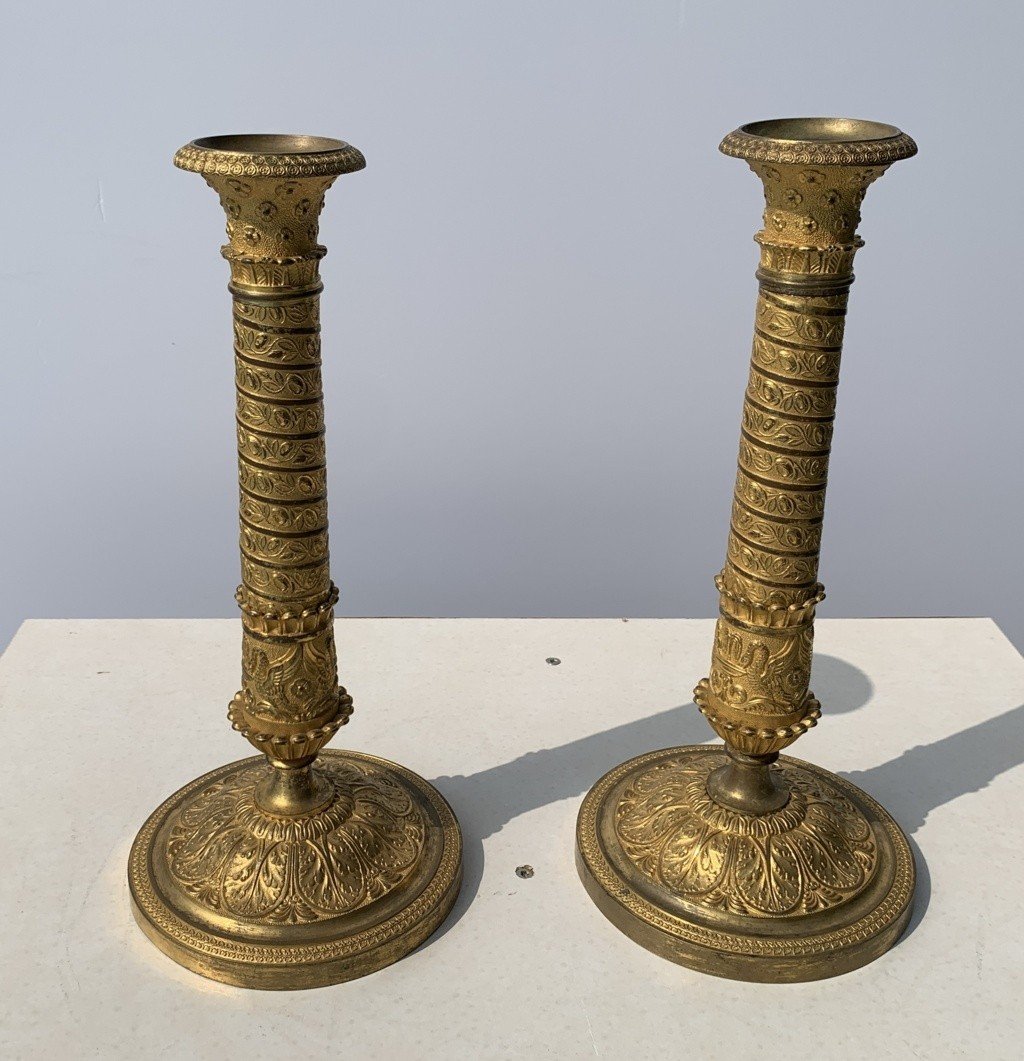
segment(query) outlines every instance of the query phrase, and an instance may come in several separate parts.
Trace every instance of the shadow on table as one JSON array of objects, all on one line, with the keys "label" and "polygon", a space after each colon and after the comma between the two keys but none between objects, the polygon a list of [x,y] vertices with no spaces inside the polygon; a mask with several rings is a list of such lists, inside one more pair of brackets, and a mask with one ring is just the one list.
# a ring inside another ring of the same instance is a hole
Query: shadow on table
[{"label": "shadow on table", "polygon": [[[583,795],[603,774],[626,759],[653,750],[712,739],[707,724],[692,703],[555,747],[540,750],[469,776],[440,777],[435,782],[455,808],[464,832],[464,884],[455,908],[435,939],[446,933],[463,916],[478,891],[483,871],[483,840],[523,813],[563,799]],[[903,941],[920,925],[930,902],[931,882],[927,861],[913,836],[932,811],[964,795],[981,790],[1001,774],[1024,762],[1024,704],[931,744],[915,746],[898,757],[871,769],[843,774],[885,806],[908,835],[917,865],[918,881],[913,915]],[[824,705],[825,716],[857,710],[870,700],[874,685],[864,672],[837,657],[819,655],[814,659],[813,689]],[[566,837],[567,858],[574,838]]]},{"label": "shadow on table", "polygon": [[916,746],[894,759],[866,771],[846,772],[842,775],[872,795],[886,808],[909,835],[917,864],[918,882],[913,916],[903,939],[907,939],[921,922],[930,900],[931,882],[926,861],[912,836],[925,822],[929,813],[961,796],[983,789],[998,776],[1024,762],[1024,708],[1022,704],[1002,714],[929,744]]},{"label": "shadow on table", "polygon": [[812,664],[811,689],[822,704],[823,716],[849,713],[867,704],[874,693],[874,686],[869,676],[859,668],[837,657],[819,653],[814,655]]},{"label": "shadow on table", "polygon": [[[483,840],[523,813],[560,800],[584,794],[606,772],[626,759],[654,750],[677,745],[700,743],[715,737],[693,702],[559,746],[535,751],[473,775],[438,777],[433,782],[452,804],[462,826],[464,843],[464,879],[461,894],[449,919],[434,938],[440,938],[462,917],[477,893],[483,871]],[[870,698],[874,688],[866,673],[837,657],[821,654],[814,658],[813,689],[829,714],[846,713],[862,707]],[[567,849],[571,857],[572,837],[567,837]]]}]

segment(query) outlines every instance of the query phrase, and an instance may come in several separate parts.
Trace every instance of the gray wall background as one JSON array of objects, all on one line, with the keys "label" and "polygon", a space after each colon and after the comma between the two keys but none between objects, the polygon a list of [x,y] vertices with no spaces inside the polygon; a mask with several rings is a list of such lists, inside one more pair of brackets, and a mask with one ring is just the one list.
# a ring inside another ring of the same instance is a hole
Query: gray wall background
[{"label": "gray wall background", "polygon": [[171,168],[173,150],[195,136],[236,130],[336,134],[365,150],[369,169],[338,181],[324,213],[324,320],[334,572],[345,614],[616,616],[713,615],[724,547],[754,302],[760,184],[744,165],[716,153],[719,137],[745,120],[823,112],[893,121],[918,139],[921,155],[895,167],[868,195],[847,339],[822,570],[828,615],[991,614],[1022,645],[1020,336],[1021,10],[1018,4],[536,0],[421,3],[140,3],[123,1],[82,5],[33,3],[7,18],[0,67],[4,108],[2,279],[2,645],[25,616],[230,616],[237,576],[230,312],[219,203],[199,178]]}]

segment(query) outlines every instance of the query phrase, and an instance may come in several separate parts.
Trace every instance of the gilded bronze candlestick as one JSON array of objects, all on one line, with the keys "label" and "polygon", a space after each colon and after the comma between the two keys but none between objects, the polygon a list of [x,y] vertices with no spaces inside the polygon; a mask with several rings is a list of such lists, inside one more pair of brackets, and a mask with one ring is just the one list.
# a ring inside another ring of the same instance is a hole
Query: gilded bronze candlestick
[{"label": "gilded bronze candlestick", "polygon": [[339,175],[364,168],[362,153],[339,140],[305,136],[245,135],[198,139],[175,154],[176,166],[200,174],[218,194],[227,216],[228,242],[222,251],[230,266],[233,300],[242,582],[236,595],[242,617],[242,686],[229,705],[231,725],[263,754],[216,769],[183,787],[154,812],[141,829],[130,853],[129,882],[136,919],[149,938],[175,961],[207,977],[244,987],[284,989],[320,986],[364,975],[397,960],[424,941],[450,912],[461,883],[461,832],[449,805],[432,786],[404,767],[361,753],[320,750],[349,719],[353,700],[338,683],[333,623],[337,592],[328,571],[326,476],[319,317],[320,295],[318,221],[325,193]]},{"label": "gilded bronze candlestick", "polygon": [[725,568],[715,581],[721,596],[710,673],[695,689],[695,701],[726,747],[685,746],[639,756],[606,774],[585,798],[577,823],[577,864],[585,886],[603,913],[631,938],[666,958],[714,975],[764,982],[809,981],[849,971],[871,961],[892,946],[908,923],[916,880],[908,842],[892,818],[866,794],[830,772],[778,753],[817,723],[821,707],[809,690],[814,612],[824,593],[816,577],[845,313],[864,191],[893,163],[916,154],[914,141],[892,126],[872,122],[812,118],[752,123],[724,138],[722,152],[746,160],[763,183],[766,203],[760,243],[759,293],[749,382],[744,404],[737,476]]}]

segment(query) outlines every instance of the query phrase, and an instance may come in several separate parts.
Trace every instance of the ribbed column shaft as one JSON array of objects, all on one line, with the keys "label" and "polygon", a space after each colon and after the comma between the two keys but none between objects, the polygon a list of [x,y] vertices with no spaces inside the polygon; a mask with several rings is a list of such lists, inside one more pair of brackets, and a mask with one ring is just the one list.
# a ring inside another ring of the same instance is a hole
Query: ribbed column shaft
[{"label": "ribbed column shaft", "polygon": [[207,176],[227,214],[228,243],[222,250],[231,267],[234,337],[240,519],[241,581],[237,596],[243,619],[242,684],[229,709],[233,724],[272,759],[291,765],[309,760],[351,713],[351,700],[338,684],[332,608],[338,597],[329,575],[326,463],[319,313],[319,262],[326,250],[319,244],[317,219],[333,177]]},{"label": "ribbed column shaft", "polygon": [[815,605],[825,596],[817,578],[823,514],[846,310],[854,255],[861,242],[855,234],[865,187],[884,172],[884,167],[749,163],[766,186],[765,229],[756,237],[761,246],[758,295],[749,380],[744,399],[738,464],[725,567],[716,580],[721,601],[709,677],[697,685],[696,701],[718,733],[734,748],[747,755],[772,756],[817,722],[821,708],[809,690]]}]

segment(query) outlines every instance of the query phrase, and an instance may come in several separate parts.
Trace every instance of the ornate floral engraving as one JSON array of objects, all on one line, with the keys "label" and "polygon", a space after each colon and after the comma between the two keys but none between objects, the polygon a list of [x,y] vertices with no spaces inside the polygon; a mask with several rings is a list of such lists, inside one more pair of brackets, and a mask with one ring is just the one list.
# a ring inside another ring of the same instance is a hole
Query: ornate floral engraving
[{"label": "ornate floral engraving", "polygon": [[265,435],[238,425],[237,432],[239,454],[256,463],[295,470],[322,466],[325,462],[325,445],[322,432],[318,432],[315,438],[283,438],[271,435]]},{"label": "ornate floral engraving", "polygon": [[809,624],[791,631],[750,631],[721,619],[716,628],[709,686],[718,703],[729,709],[730,716],[738,719],[753,715],[783,719],[803,714],[810,676],[813,632]]},{"label": "ornate floral engraving", "polygon": [[763,408],[778,413],[788,413],[805,417],[831,417],[835,414],[836,392],[833,387],[804,386],[766,377],[755,365],[751,368],[746,397],[756,402]]},{"label": "ornate floral engraving", "polygon": [[269,561],[255,561],[243,553],[242,558],[242,581],[250,589],[261,595],[279,600],[289,600],[304,599],[324,593],[329,585],[328,563],[326,559],[317,562],[315,566],[300,568],[278,569],[270,565]]},{"label": "ornate floral engraving", "polygon": [[240,424],[246,427],[285,434],[311,434],[321,432],[325,429],[322,403],[291,405],[274,404],[254,399],[238,391],[236,403],[236,415]]},{"label": "ornate floral engraving", "polygon": [[274,367],[257,365],[238,358],[236,362],[236,382],[238,389],[250,397],[261,398],[279,398],[287,400],[313,399],[322,400],[322,387],[320,369],[316,367],[286,371]]},{"label": "ornate floral engraving", "polygon": [[765,243],[762,247],[761,264],[763,268],[779,272],[791,272],[814,276],[835,276],[844,274],[849,272],[856,246],[832,246],[825,248],[806,247]]},{"label": "ornate floral engraving", "polygon": [[832,430],[832,421],[814,421],[794,420],[762,410],[748,400],[743,409],[742,426],[752,436],[773,446],[800,451],[827,452],[831,444]]},{"label": "ornate floral engraving", "polygon": [[799,552],[804,551],[817,551],[820,545],[821,530],[822,526],[820,522],[807,524],[775,521],[761,518],[749,510],[737,499],[733,506],[731,525],[743,538],[765,548]]},{"label": "ornate floral engraving", "polygon": [[803,613],[808,601],[821,588],[801,585],[783,587],[766,584],[754,576],[749,575],[727,562],[717,580],[721,592],[765,609],[780,610],[790,613],[793,620],[806,621],[811,617]]},{"label": "ornate floral engraving", "polygon": [[170,817],[166,860],[172,877],[193,899],[212,911],[255,923],[308,923],[344,914],[371,903],[399,887],[417,865],[423,851],[426,828],[424,818],[405,790],[383,771],[352,760],[326,756],[317,766],[335,787],[335,800],[325,809],[307,818],[280,818],[266,814],[255,803],[255,786],[267,769],[261,763],[211,783]]},{"label": "ornate floral engraving", "polygon": [[[231,262],[232,279],[236,283],[259,288],[273,287],[285,289],[290,287],[302,289],[318,281],[319,274],[316,261],[299,258],[254,257],[250,258],[232,257]],[[271,240],[266,240],[272,247],[280,245],[280,240],[276,236]],[[315,240],[315,232],[310,237]]]},{"label": "ornate floral engraving", "polygon": [[243,698],[246,710],[260,719],[297,725],[309,722],[333,709],[338,695],[338,680],[333,633],[329,626],[312,638],[289,642],[269,642],[246,635],[243,639],[242,669],[243,675]]},{"label": "ornate floral engraving", "polygon": [[240,548],[257,562],[265,564],[300,565],[328,560],[328,541],[326,532],[297,537],[280,537],[252,529],[243,523],[240,532]]},{"label": "ornate floral engraving", "polygon": [[790,483],[802,485],[824,485],[827,478],[828,456],[801,456],[781,454],[752,445],[749,439],[745,436],[740,441],[739,458],[741,466],[753,473],[779,482],[783,484]]},{"label": "ornate floral engraving", "polygon": [[[235,299],[235,310],[236,320],[241,324],[258,329],[266,327],[319,329],[319,298],[314,295],[301,300],[277,302],[261,302],[249,301],[241,297]],[[314,338],[319,339],[318,333]]]},{"label": "ornate floral engraving", "polygon": [[273,364],[311,365],[320,363],[321,343],[319,334],[312,331],[307,333],[271,334],[236,316],[234,326],[236,351],[251,359],[263,361]]},{"label": "ornate floral engraving", "polygon": [[[323,402],[321,392],[318,264],[325,251],[316,241],[315,209],[331,180],[289,179],[274,184],[253,180],[261,192],[241,204],[224,253],[231,263],[236,296],[234,325],[242,583],[237,598],[244,617],[242,685],[228,712],[234,727],[260,750],[278,760],[297,760],[316,754],[351,712],[351,698],[339,687],[332,629],[333,605],[337,597],[329,578]],[[296,212],[310,216],[308,224],[296,225],[292,219]],[[253,298],[252,286],[262,287],[262,298]]]},{"label": "ornate floral engraving", "polygon": [[240,513],[242,520],[253,526],[268,530],[289,533],[312,532],[327,528],[327,504],[324,500],[307,503],[296,503],[280,505],[258,499],[242,492],[240,500]]},{"label": "ornate floral engraving", "polygon": [[771,338],[795,341],[819,347],[838,347],[842,345],[844,322],[843,316],[818,316],[810,312],[792,312],[772,303],[762,294],[758,300],[756,325]]},{"label": "ornate floral engraving", "polygon": [[687,901],[711,909],[765,918],[812,913],[836,907],[862,891],[876,869],[877,851],[869,821],[840,791],[809,771],[788,765],[785,772],[791,791],[790,802],[781,810],[758,816],[744,815],[720,806],[707,795],[706,784],[711,771],[724,763],[720,753],[663,761],[636,776],[625,789],[614,815],[615,835],[625,854],[645,876]]},{"label": "ornate floral engraving", "polygon": [[825,488],[812,490],[789,490],[784,487],[763,483],[749,477],[743,470],[739,468],[736,481],[735,494],[745,504],[766,515],[779,516],[785,519],[813,519],[822,517],[824,512]]},{"label": "ornate floral engraving", "polygon": [[[808,689],[815,606],[821,598],[817,568],[848,281],[836,271],[833,284],[808,283],[804,292],[793,275],[778,283],[764,273],[766,259],[771,261],[771,223],[779,230],[802,225],[802,239],[829,240],[849,219],[836,215],[843,201],[822,170],[806,169],[789,173],[786,189],[765,190],[778,209],[766,211],[766,228],[762,235],[762,281],[748,383],[743,412],[737,477],[725,568],[718,583],[722,598],[709,677],[698,686],[700,707],[717,732],[736,747],[751,755],[769,755],[788,745],[816,720],[816,704]],[[821,270],[827,265],[804,244],[779,257],[789,269]],[[857,242],[852,230],[844,236],[841,259],[826,263],[831,271],[850,265]]]},{"label": "ornate floral engraving", "polygon": [[805,380],[836,383],[839,375],[841,352],[837,350],[829,351],[791,348],[755,333],[752,351],[752,363],[764,369],[789,378],[795,383]]},{"label": "ornate floral engraving", "polygon": [[818,559],[816,555],[807,557],[776,553],[745,543],[734,528],[734,532],[730,535],[727,548],[727,559],[749,575],[788,585],[812,585],[817,579]]},{"label": "ornate floral engraving", "polygon": [[244,459],[240,459],[238,467],[239,482],[241,489],[262,499],[281,502],[313,500],[320,501],[326,496],[326,478],[325,469],[321,468],[307,471],[273,470],[258,468],[246,463]]}]

